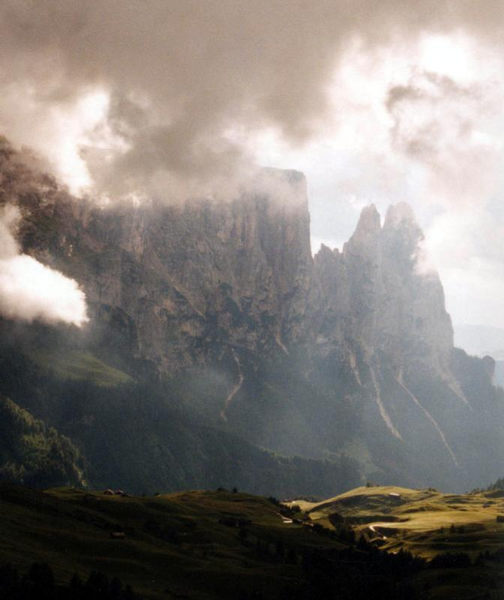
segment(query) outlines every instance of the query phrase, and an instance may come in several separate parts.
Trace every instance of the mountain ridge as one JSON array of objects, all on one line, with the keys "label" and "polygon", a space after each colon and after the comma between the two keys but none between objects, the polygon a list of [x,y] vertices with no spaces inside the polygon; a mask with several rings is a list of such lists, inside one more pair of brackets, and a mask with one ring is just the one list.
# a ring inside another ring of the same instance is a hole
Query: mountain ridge
[{"label": "mountain ridge", "polygon": [[86,293],[91,321],[83,330],[61,334],[136,380],[172,383],[170,400],[211,427],[238,436],[253,445],[284,455],[338,461],[347,456],[360,461],[360,476],[394,484],[475,487],[501,475],[497,457],[504,444],[499,424],[504,422],[502,394],[492,386],[487,364],[453,348],[453,331],[439,276],[419,269],[419,244],[424,236],[406,204],[390,207],[382,227],[376,207],[365,208],[353,235],[340,252],[323,246],[315,257],[311,257],[308,203],[304,176],[295,172],[268,171],[264,182],[231,201],[192,200],[180,206],[157,202],[142,206],[114,206],[104,209],[71,197],[52,180],[27,168],[10,148],[2,148],[0,166],[3,175],[0,203],[15,202],[23,216],[17,235],[23,251],[78,281]]}]

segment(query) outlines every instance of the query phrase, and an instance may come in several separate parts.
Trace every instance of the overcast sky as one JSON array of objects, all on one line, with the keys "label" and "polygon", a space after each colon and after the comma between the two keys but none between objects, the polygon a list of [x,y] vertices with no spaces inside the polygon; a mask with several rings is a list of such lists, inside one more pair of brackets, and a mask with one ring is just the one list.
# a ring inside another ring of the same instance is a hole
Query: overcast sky
[{"label": "overcast sky", "polygon": [[224,193],[231,173],[242,174],[252,163],[304,170],[308,178],[314,250],[321,242],[340,247],[353,231],[361,207],[373,201],[383,214],[387,204],[405,200],[411,203],[426,234],[426,252],[441,274],[454,322],[504,327],[504,207],[503,148],[504,118],[504,6],[501,0],[310,0],[88,0],[3,0],[0,6],[0,129],[17,144],[28,144],[46,156],[74,192],[104,197],[157,195],[169,199],[195,193]]}]

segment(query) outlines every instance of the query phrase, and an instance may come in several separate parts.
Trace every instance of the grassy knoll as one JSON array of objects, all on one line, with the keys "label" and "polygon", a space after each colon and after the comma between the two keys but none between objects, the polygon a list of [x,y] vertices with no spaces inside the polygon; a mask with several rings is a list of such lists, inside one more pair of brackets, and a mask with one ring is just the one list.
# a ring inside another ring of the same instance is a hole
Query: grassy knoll
[{"label": "grassy knoll", "polygon": [[504,494],[502,490],[485,491],[459,495],[442,493],[432,489],[415,490],[391,486],[375,486],[371,487],[360,487],[322,502],[292,501],[289,506],[298,505],[312,522],[334,530],[348,525],[363,542],[395,555],[407,551],[428,561],[429,568],[420,575],[417,581],[424,590],[425,597],[434,600],[471,600],[504,597],[504,521]]},{"label": "grassy knoll", "polygon": [[504,517],[504,495],[494,491],[458,495],[442,493],[433,489],[415,490],[391,486],[360,487],[323,502],[315,503],[296,501],[312,520],[330,528],[334,528],[332,515],[339,514],[350,523],[358,535],[364,535],[368,540],[377,542],[383,550],[394,552],[404,549],[431,560],[439,552],[466,552],[474,559],[481,552],[494,552],[504,547],[504,522],[497,522],[498,515]]}]

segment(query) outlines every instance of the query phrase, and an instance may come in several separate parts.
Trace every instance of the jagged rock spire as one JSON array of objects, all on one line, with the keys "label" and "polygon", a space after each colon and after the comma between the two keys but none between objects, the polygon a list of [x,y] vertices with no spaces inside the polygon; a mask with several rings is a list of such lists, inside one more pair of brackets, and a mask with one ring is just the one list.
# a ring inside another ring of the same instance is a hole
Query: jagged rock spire
[{"label": "jagged rock spire", "polygon": [[381,229],[381,217],[374,204],[370,204],[362,209],[355,231],[352,238],[360,239],[364,237],[368,237],[379,233]]},{"label": "jagged rock spire", "polygon": [[374,254],[376,250],[376,245],[379,239],[381,231],[381,218],[374,203],[362,209],[358,223],[354,232],[350,239],[344,245],[343,250],[344,254],[360,254],[363,252]]}]

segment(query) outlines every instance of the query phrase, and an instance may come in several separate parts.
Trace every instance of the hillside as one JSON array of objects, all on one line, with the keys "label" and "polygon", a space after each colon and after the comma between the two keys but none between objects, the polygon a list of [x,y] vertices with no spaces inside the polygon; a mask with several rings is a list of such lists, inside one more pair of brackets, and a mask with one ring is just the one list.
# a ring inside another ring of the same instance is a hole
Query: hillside
[{"label": "hillside", "polygon": [[[344,457],[331,461],[317,461],[299,457],[286,457],[258,448],[233,434],[210,426],[184,408],[178,382],[139,381],[94,355],[69,343],[64,333],[40,326],[10,328],[4,323],[6,335],[0,343],[0,369],[7,408],[13,406],[22,418],[14,421],[11,408],[2,420],[5,431],[0,444],[0,474],[15,481],[41,487],[82,483],[94,487],[124,487],[137,493],[204,487],[236,486],[254,493],[289,495],[297,493],[331,494],[360,482],[353,460]],[[68,462],[77,461],[83,474],[80,478],[70,469]],[[37,476],[24,474],[33,471],[33,464],[38,467]],[[29,419],[28,425],[17,425]],[[14,461],[12,448],[16,449]]]},{"label": "hillside", "polygon": [[[0,562],[9,561],[21,569],[36,561],[47,561],[52,567],[58,580],[67,581],[75,571],[84,578],[87,573],[95,569],[131,585],[145,598],[307,598],[325,585],[310,578],[318,573],[316,564],[312,573],[306,572],[305,563],[319,555],[325,560],[337,563],[344,559],[338,555],[348,546],[330,537],[313,535],[312,531],[282,516],[283,509],[273,501],[236,492],[191,492],[143,498],[84,492],[66,488],[38,492],[0,485],[1,518],[0,539]],[[347,571],[331,578],[333,584],[345,586],[344,597],[376,581],[396,597],[389,573],[377,575],[370,556],[361,552]],[[353,580],[357,572],[364,579],[358,583]]]},{"label": "hillside", "polygon": [[21,408],[9,399],[0,395],[0,434],[2,441],[0,452],[0,480],[18,481],[27,485],[43,487],[57,483],[85,486],[86,482],[84,478],[82,460],[77,449],[68,438],[61,435],[53,428],[49,428],[41,421],[36,419],[27,411]]},{"label": "hillside", "polygon": [[[4,571],[1,566],[7,562],[23,574],[32,563],[47,563],[54,573],[57,584],[67,584],[75,573],[85,582],[93,570],[110,580],[116,578],[146,599],[176,598],[205,599],[259,599],[368,598],[371,588],[376,599],[425,600],[463,598],[498,600],[504,589],[502,570],[502,523],[492,529],[489,517],[470,495],[458,496],[458,508],[451,511],[459,516],[464,500],[472,505],[473,512],[464,521],[467,531],[465,537],[460,531],[462,519],[457,520],[457,532],[443,534],[458,540],[450,547],[458,553],[451,558],[443,554],[448,546],[436,548],[431,532],[430,564],[396,547],[378,549],[375,541],[368,542],[361,519],[373,513],[378,518],[392,517],[390,493],[399,493],[411,508],[427,501],[427,492],[394,488],[360,488],[311,507],[308,514],[292,512],[276,500],[226,490],[181,492],[175,494],[138,497],[62,488],[42,492],[2,484],[0,490],[0,587]],[[351,514],[331,527],[328,518],[335,506],[347,506]],[[420,536],[417,513],[408,513],[404,503],[401,519],[411,518],[410,524],[418,523],[405,534],[407,546],[415,528]],[[450,497],[430,492],[432,502],[449,510]],[[444,515],[430,526],[448,528],[454,517]],[[473,523],[478,519],[489,526],[476,529]],[[499,498],[491,515],[495,519]],[[376,525],[374,540],[381,536]],[[331,529],[319,526],[325,520]]]}]

